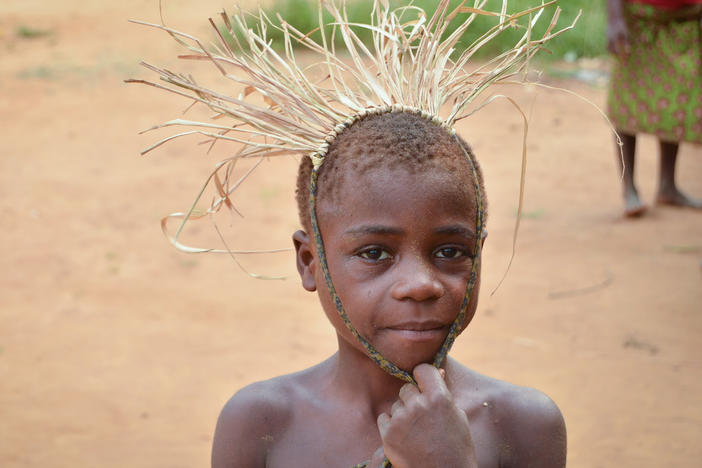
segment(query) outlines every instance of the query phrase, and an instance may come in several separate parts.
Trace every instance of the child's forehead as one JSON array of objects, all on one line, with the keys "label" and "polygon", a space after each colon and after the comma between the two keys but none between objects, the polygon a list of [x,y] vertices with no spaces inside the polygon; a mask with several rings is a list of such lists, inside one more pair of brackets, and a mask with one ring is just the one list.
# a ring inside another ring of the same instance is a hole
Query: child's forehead
[{"label": "child's forehead", "polygon": [[[416,206],[430,199],[439,205],[459,205],[464,207],[466,216],[472,218],[475,204],[475,181],[466,175],[466,171],[458,171],[437,161],[435,164],[424,163],[418,166],[409,166],[401,164],[380,164],[371,169],[349,168],[336,182],[333,195],[320,197],[318,203],[323,210],[349,215],[362,208],[368,209],[397,206]],[[439,215],[438,210],[432,215]],[[340,222],[347,218],[341,217]]]},{"label": "child's forehead", "polygon": [[389,158],[382,156],[372,156],[364,155],[344,167],[337,176],[338,187],[349,190],[360,190],[364,193],[371,187],[381,188],[383,192],[399,195],[415,192],[417,187],[421,186],[426,190],[444,190],[448,188],[454,189],[454,196],[464,195],[473,196],[475,181],[468,161],[465,157],[455,158],[438,157],[418,162],[408,158]]}]

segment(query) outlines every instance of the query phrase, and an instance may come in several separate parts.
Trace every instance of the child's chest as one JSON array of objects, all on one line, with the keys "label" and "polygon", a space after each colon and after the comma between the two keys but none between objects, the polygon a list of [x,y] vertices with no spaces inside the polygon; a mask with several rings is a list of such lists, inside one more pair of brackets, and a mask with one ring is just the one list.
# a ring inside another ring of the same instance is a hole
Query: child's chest
[{"label": "child's chest", "polygon": [[365,418],[353,409],[343,408],[331,409],[302,405],[297,408],[287,427],[278,435],[278,439],[271,441],[266,457],[266,468],[323,467],[349,468],[354,465],[368,460],[381,444],[380,436],[377,428],[369,418]]},{"label": "child's chest", "polygon": [[[266,468],[290,468],[301,467],[350,468],[359,463],[367,461],[382,443],[375,421],[352,410],[334,411],[327,411],[317,408],[313,411],[309,408],[300,408],[285,429],[278,436],[277,440],[270,441],[266,459]],[[498,468],[502,443],[496,431],[491,428],[490,421],[479,419],[471,422],[471,434],[478,461],[480,468]]]}]

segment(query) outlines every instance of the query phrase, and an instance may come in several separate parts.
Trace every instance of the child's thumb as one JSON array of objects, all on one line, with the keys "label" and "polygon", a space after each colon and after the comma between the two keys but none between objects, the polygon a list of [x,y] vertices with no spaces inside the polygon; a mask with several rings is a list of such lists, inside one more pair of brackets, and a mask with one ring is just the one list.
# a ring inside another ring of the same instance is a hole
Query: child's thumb
[{"label": "child's thumb", "polygon": [[367,466],[369,468],[381,468],[385,466],[383,463],[385,459],[384,448],[382,446],[376,450],[371,458],[371,459]]}]

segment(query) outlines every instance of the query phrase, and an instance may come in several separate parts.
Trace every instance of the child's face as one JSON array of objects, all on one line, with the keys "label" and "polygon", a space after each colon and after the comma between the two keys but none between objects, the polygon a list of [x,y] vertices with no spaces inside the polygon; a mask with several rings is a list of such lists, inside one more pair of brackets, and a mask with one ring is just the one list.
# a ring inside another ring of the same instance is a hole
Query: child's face
[{"label": "child's face", "polygon": [[[472,182],[459,181],[455,176],[441,169],[421,168],[413,174],[401,167],[393,169],[380,168],[355,177],[349,177],[342,184],[334,202],[318,201],[317,213],[332,281],[351,321],[359,332],[386,358],[406,370],[411,370],[421,362],[431,362],[444,340],[460,309],[472,267],[472,258],[475,247],[476,211]],[[299,268],[302,255],[307,257],[307,271],[302,264],[303,285],[310,290],[318,288],[321,301],[327,315],[341,338],[340,345],[363,349],[343,323],[330,299],[312,240],[303,245],[296,239]],[[478,280],[466,315],[465,327],[474,314],[479,284]]]}]

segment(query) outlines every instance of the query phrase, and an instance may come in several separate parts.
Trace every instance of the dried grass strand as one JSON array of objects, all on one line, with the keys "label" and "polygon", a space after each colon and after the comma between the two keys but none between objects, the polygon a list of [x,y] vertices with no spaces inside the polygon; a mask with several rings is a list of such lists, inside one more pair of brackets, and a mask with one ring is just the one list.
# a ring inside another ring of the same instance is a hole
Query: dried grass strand
[{"label": "dried grass strand", "polygon": [[[243,145],[235,156],[222,162],[213,170],[189,211],[172,215],[167,218],[183,218],[175,235],[168,238],[179,249],[188,252],[250,253],[243,251],[186,247],[178,241],[185,222],[199,217],[194,209],[208,184],[213,183],[219,196],[206,213],[210,216],[222,207],[236,211],[229,198],[232,188],[239,185],[230,181],[236,159],[297,154],[309,156],[321,165],[331,140],[360,114],[373,109],[419,109],[449,127],[478,110],[468,110],[471,104],[495,84],[513,83],[516,75],[527,72],[531,58],[549,41],[573,27],[575,23],[557,29],[560,10],[557,6],[544,34],[534,38],[534,26],[554,0],[546,1],[520,12],[508,13],[508,0],[502,0],[499,12],[485,9],[488,0],[465,1],[451,10],[449,0],[440,0],[431,17],[418,7],[410,5],[391,10],[387,0],[374,0],[372,17],[367,25],[349,21],[345,0],[320,0],[318,11],[320,40],[314,40],[311,33],[298,30],[278,16],[276,23],[260,9],[254,15],[239,9],[232,17],[222,10],[219,23],[209,19],[218,41],[210,50],[196,37],[166,26],[161,3],[159,7],[161,24],[132,20],[136,23],[164,31],[189,51],[181,59],[211,62],[229,89],[241,88],[237,95],[200,84],[191,76],[177,73],[143,62],[143,66],[157,75],[162,83],[145,80],[126,80],[155,87],[209,107],[217,120],[227,117],[232,123],[201,122],[188,119],[173,119],[145,131],[168,127],[184,127],[184,131],[163,138],[144,150],[143,155],[174,139],[196,134],[206,137],[210,147],[220,140]],[[524,32],[510,49],[472,70],[469,66],[478,51],[508,29],[522,27]],[[459,41],[478,16],[494,17],[498,22],[461,52],[457,53]],[[295,46],[301,46],[312,56],[311,65],[302,66],[296,57]],[[280,31],[283,37],[281,50],[274,48],[267,32],[273,29]],[[520,214],[523,198],[526,144],[522,153],[522,179],[520,187]],[[449,24],[461,13],[469,16],[448,35]],[[369,44],[364,43],[356,32],[362,29],[369,31],[372,39]],[[505,97],[526,117],[514,100],[505,96],[492,96],[488,101]],[[343,45],[344,57],[337,52],[337,39]],[[519,225],[518,216],[513,243],[513,256]],[[324,21],[324,11],[331,15],[331,22]],[[525,124],[524,139],[529,127]]]}]

